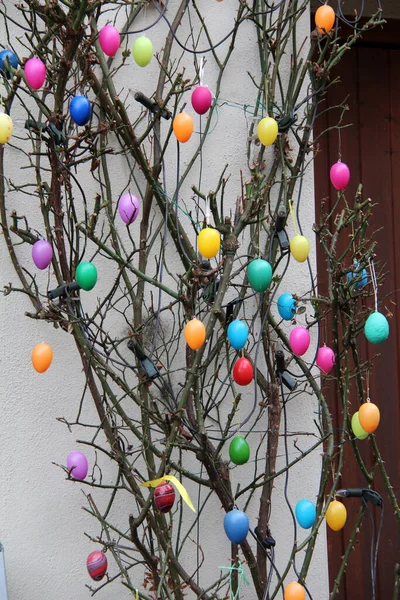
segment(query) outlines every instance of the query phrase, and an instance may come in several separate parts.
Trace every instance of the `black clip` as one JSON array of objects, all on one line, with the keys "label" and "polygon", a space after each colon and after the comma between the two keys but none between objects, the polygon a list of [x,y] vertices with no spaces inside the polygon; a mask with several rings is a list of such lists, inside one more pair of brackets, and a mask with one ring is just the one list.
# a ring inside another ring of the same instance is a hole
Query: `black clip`
[{"label": "black clip", "polygon": [[171,119],[172,115],[170,111],[165,108],[161,110],[161,108],[157,102],[153,101],[141,92],[136,92],[134,96],[135,100],[142,104],[144,106],[151,112],[155,114],[160,112],[160,116],[167,120]]},{"label": "black clip", "polygon": [[155,379],[160,376],[160,372],[154,364],[148,357],[143,350],[135,340],[131,339],[127,342],[128,348],[134,353],[139,361],[141,366],[143,370],[146,374],[147,378],[151,381]]},{"label": "black clip", "polygon": [[69,283],[65,283],[53,290],[49,290],[47,295],[49,299],[53,300],[56,298],[62,298],[69,295],[73,292],[78,290],[81,288],[77,282],[71,282]]},{"label": "black clip", "polygon": [[297,386],[297,382],[286,370],[284,354],[283,350],[279,349],[275,352],[276,370],[277,374],[281,379],[283,384],[291,391],[295,390]]}]

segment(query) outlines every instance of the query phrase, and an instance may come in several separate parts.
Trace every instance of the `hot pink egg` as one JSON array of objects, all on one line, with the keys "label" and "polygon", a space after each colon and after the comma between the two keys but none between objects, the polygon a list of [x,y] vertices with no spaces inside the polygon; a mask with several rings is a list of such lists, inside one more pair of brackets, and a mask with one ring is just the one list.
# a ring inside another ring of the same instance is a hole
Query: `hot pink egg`
[{"label": "hot pink egg", "polygon": [[212,103],[212,94],[208,88],[204,86],[197,86],[193,91],[191,97],[191,101],[193,108],[195,112],[201,115],[205,114],[209,109]]},{"label": "hot pink egg", "polygon": [[340,161],[331,166],[330,172],[330,178],[333,185],[336,189],[340,191],[344,190],[347,186],[349,182],[350,178],[350,168],[345,164]]},{"label": "hot pink egg", "polygon": [[291,331],[289,339],[291,348],[294,354],[298,356],[302,356],[308,350],[310,343],[310,336],[309,332],[306,328],[302,326],[298,326]]},{"label": "hot pink egg", "polygon": [[44,63],[37,57],[33,57],[26,62],[24,68],[24,72],[26,80],[30,87],[34,90],[38,90],[43,84],[46,78],[46,67]]},{"label": "hot pink egg", "polygon": [[105,25],[101,30],[99,36],[99,43],[104,53],[108,56],[114,56],[118,50],[120,43],[120,35],[117,29],[111,25]]},{"label": "hot pink egg", "polygon": [[333,350],[326,346],[324,346],[319,348],[316,359],[316,363],[319,368],[323,371],[328,374],[332,369],[335,362],[335,355]]}]

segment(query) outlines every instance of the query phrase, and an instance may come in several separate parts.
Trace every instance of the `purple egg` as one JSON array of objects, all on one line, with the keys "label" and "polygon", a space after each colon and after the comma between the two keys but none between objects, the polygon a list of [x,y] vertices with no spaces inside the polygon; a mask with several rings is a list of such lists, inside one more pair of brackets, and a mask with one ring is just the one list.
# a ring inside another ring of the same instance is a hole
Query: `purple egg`
[{"label": "purple egg", "polygon": [[46,269],[52,261],[53,253],[51,244],[45,240],[39,240],[33,244],[32,249],[32,258],[36,267],[42,270]]},{"label": "purple egg", "polygon": [[139,201],[137,197],[129,193],[123,195],[120,199],[118,204],[118,208],[120,216],[124,223],[129,224],[133,223],[136,219],[139,213]]},{"label": "purple egg", "polygon": [[71,474],[72,478],[79,480],[83,480],[87,476],[88,470],[88,462],[86,456],[81,452],[77,451],[73,451],[68,455],[67,460],[67,467]]}]

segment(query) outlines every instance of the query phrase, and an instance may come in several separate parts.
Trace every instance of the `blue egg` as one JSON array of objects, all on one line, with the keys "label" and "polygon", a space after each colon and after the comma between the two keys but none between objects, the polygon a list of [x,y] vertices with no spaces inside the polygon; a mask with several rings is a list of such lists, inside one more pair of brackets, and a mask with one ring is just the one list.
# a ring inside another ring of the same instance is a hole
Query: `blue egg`
[{"label": "blue egg", "polygon": [[9,65],[15,69],[19,68],[18,67],[18,61],[17,57],[14,52],[8,49],[6,49],[0,52],[0,71],[3,71],[8,79],[9,79],[11,75],[6,65],[6,59],[8,59]]},{"label": "blue egg", "polygon": [[354,270],[347,272],[346,277],[347,281],[350,285],[354,280],[355,284],[355,289],[359,290],[366,286],[368,282],[368,274],[365,268],[361,269],[359,265],[358,261],[354,261]]},{"label": "blue egg", "polygon": [[247,341],[249,332],[247,324],[243,321],[239,320],[233,320],[229,325],[227,330],[228,340],[231,345],[237,350],[242,349],[245,345]]},{"label": "blue egg", "polygon": [[389,334],[389,324],[386,318],[382,313],[378,312],[373,312],[368,318],[364,326],[364,332],[366,337],[368,341],[374,344],[378,344],[384,341],[388,338]]},{"label": "blue egg", "polygon": [[290,320],[294,317],[296,310],[296,302],[292,294],[288,293],[284,293],[279,296],[277,303],[278,311],[282,319],[286,320]]},{"label": "blue egg", "polygon": [[316,507],[311,501],[307,499],[303,499],[298,502],[295,510],[296,518],[300,526],[305,529],[308,529],[312,527],[316,519]]},{"label": "blue egg", "polygon": [[232,543],[238,544],[242,543],[245,539],[247,535],[249,528],[249,520],[246,514],[238,509],[234,509],[226,514],[224,520],[224,526],[225,532],[227,536]]},{"label": "blue egg", "polygon": [[81,126],[86,124],[90,120],[91,114],[91,104],[89,100],[84,96],[80,96],[78,95],[73,98],[70,103],[70,114],[72,118],[77,124]]}]

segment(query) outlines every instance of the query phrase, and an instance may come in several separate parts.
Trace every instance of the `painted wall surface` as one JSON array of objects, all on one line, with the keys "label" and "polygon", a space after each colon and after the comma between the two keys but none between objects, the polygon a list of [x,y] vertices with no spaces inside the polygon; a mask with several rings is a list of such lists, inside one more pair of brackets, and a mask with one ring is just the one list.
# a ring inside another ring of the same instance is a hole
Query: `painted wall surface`
[{"label": "painted wall surface", "polygon": [[[65,479],[65,473],[55,465],[65,465],[68,452],[82,447],[77,443],[85,434],[75,428],[70,433],[61,420],[74,420],[80,400],[84,381],[81,365],[72,337],[24,314],[32,308],[23,294],[0,296],[0,375],[2,387],[0,406],[0,542],[4,543],[10,600],[86,600],[92,596],[85,586],[90,584],[85,565],[87,554],[97,547],[88,538],[98,535],[98,524],[81,506],[88,506],[84,494],[91,492],[100,509],[106,505],[108,494]],[[221,103],[214,131],[203,147],[203,189],[212,189],[225,163],[229,162],[230,177],[225,198],[230,198],[233,208],[240,191],[240,173],[248,174],[245,155],[249,124],[242,106],[253,104],[255,95],[246,73],[255,69],[254,31],[249,23],[241,27],[237,48],[225,74]],[[319,482],[320,454],[317,450],[291,470],[288,492],[293,506],[302,497],[315,499]],[[277,541],[276,558],[278,567],[285,564],[293,542],[293,532],[289,512],[283,500],[283,480],[279,479],[276,486],[272,520],[272,531]],[[124,88],[131,112],[138,109],[126,90],[140,90],[149,95],[153,94],[157,65],[154,60],[146,70],[140,70],[130,58],[131,70],[124,69],[118,74],[117,88]],[[318,536],[317,548],[307,582],[314,598],[328,599],[327,564],[324,528]],[[204,525],[203,540],[209,539],[210,560],[206,567],[211,570],[221,564],[229,564],[229,546],[224,536],[221,522],[210,516]],[[235,3],[206,1],[204,9],[213,39],[219,40],[229,31],[236,13]],[[313,172],[310,167],[304,179],[301,200],[301,218],[305,234],[311,242],[311,262],[315,271],[315,245],[312,227],[314,220]],[[288,409],[289,429],[296,431],[314,431],[315,402],[306,395],[291,403]],[[44,376],[34,373],[30,359],[31,348],[41,340],[52,344],[54,355],[52,367]],[[285,279],[285,291],[306,292],[310,287],[307,269],[292,264]],[[6,174],[15,181],[24,180],[26,173],[21,170],[20,154],[11,145],[6,148]],[[0,238],[0,285],[17,284],[17,277],[10,263],[4,241]],[[117,581],[96,595],[99,600],[121,600],[132,596]],[[119,158],[110,160],[117,200],[127,167]],[[8,196],[8,209],[29,210],[29,199],[10,192]],[[167,31],[165,24],[161,23],[150,32],[156,52],[162,47]],[[120,515],[122,526],[126,528],[128,516],[134,509],[127,501],[114,509]],[[305,14],[298,29],[299,40],[309,40],[309,15]],[[167,156],[169,190],[174,186],[175,156]],[[113,266],[104,266],[95,292],[100,295]],[[96,414],[86,397],[83,404],[83,413],[88,422],[96,422]],[[82,176],[80,181],[88,196],[95,192],[93,179]],[[18,145],[17,135],[22,133],[23,113],[12,115],[16,122],[14,143]],[[102,464],[103,478],[112,482],[115,474],[113,468]],[[207,83],[212,88],[214,73],[211,58],[206,66]],[[284,452],[280,448],[278,469],[284,465]],[[179,31],[180,39],[186,39],[187,23]],[[255,598],[250,585],[244,597]],[[148,9],[146,20],[154,20],[154,12]],[[289,60],[282,74],[284,82],[289,70]],[[290,456],[294,457],[296,450],[290,441]],[[29,249],[20,248],[20,252],[28,258]],[[193,73],[193,62],[188,61],[188,72]],[[89,459],[93,465],[94,453],[89,450]],[[194,174],[187,187],[197,181]],[[12,36],[16,25],[9,23]],[[174,259],[171,255],[171,270],[174,271]],[[124,327],[116,320],[112,326]],[[299,532],[300,541],[307,535]],[[171,8],[178,3],[171,0]]]}]

